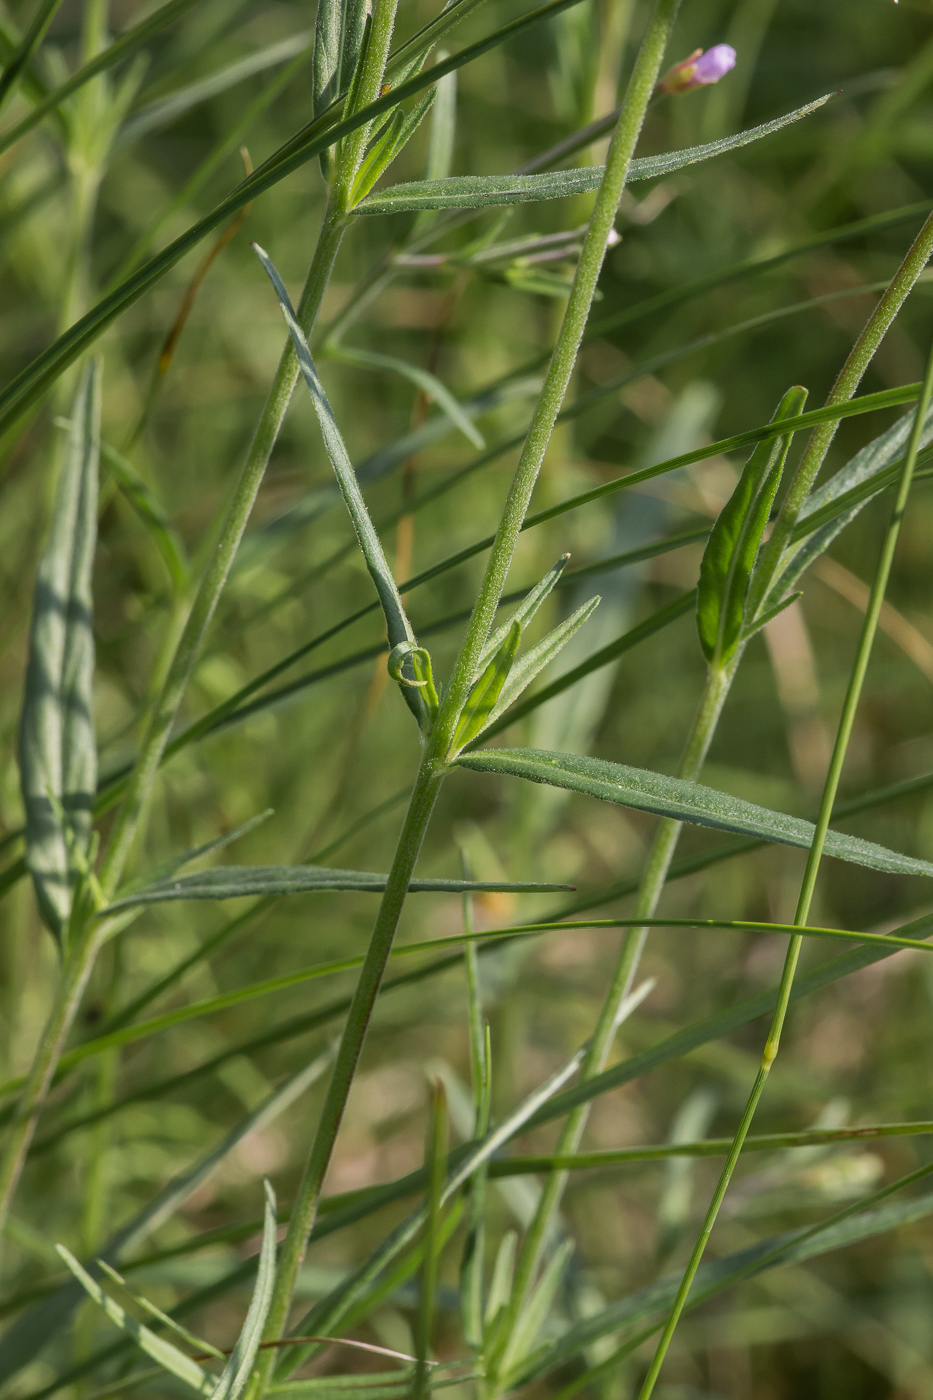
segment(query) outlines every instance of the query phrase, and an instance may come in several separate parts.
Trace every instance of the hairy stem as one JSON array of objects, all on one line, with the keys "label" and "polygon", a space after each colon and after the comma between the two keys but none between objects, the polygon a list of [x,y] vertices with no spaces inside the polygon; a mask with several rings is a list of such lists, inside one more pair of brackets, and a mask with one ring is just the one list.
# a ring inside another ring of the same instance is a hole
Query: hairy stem
[{"label": "hairy stem", "polygon": [[[317,1210],[325,1178],[342,1119],[411,878],[445,770],[426,754],[422,761],[366,955],[347,1016],[328,1091],[291,1213],[288,1231],[280,1253],[275,1289],[266,1325],[266,1339],[277,1339],[284,1334],[295,1286]],[[271,1350],[261,1356],[248,1396],[253,1400],[262,1395],[271,1378],[276,1356]]]},{"label": "hairy stem", "polygon": [[[914,472],[923,427],[933,394],[933,351],[931,347],[920,398],[891,516],[886,530],[842,710],[814,834],[802,882],[794,920],[797,927],[807,924],[825,841],[868,666]],[[778,1050],[804,936],[796,934],[790,940],[778,993],[778,1000],[765,1044],[762,1060],[733,1142],[638,1399],[650,1397],[731,1180]]]},{"label": "hairy stem", "polygon": [[480,591],[443,700],[437,724],[437,734],[449,744],[470,689],[502,592],[535,483],[569,384],[632,159],[681,0],[657,0],[633,70],[583,244],[571,292],[544,381],[503,510]]}]

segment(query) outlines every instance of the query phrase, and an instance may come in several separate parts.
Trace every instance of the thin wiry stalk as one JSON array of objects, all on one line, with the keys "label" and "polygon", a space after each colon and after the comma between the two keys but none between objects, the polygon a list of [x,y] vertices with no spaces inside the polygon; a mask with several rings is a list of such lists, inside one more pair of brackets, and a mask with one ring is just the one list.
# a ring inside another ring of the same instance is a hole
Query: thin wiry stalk
[{"label": "thin wiry stalk", "polygon": [[[922,430],[933,394],[933,350],[931,346],[921,394],[892,512],[887,526],[839,722],[812,843],[802,881],[794,921],[800,927],[807,922],[817,880],[824,845],[861,696],[914,473]],[[654,1388],[743,1147],[780,1045],[803,939],[799,933],[790,939],[774,1012],[759,1069],[728,1156],[643,1385],[638,1400],[648,1400]]]}]

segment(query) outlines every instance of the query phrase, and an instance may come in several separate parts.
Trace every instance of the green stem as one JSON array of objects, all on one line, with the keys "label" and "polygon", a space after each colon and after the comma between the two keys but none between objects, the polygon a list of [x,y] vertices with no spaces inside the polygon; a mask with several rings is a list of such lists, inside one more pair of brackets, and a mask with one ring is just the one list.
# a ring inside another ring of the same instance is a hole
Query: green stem
[{"label": "green stem", "polygon": [[[291,1213],[288,1231],[280,1253],[275,1289],[265,1329],[267,1340],[283,1336],[295,1287],[335,1143],[414,868],[445,770],[426,753],[419,771],[379,911],[348,1014],[323,1108]],[[258,1400],[269,1383],[276,1358],[273,1349],[261,1354],[249,1394],[250,1400]]]},{"label": "green stem", "polygon": [[32,1137],[67,1036],[78,1008],[98,950],[103,940],[105,925],[91,918],[85,924],[65,958],[65,963],[50,1015],[41,1036],[27,1080],[5,1133],[5,1141],[0,1163],[0,1240]]},{"label": "green stem", "polygon": [[[933,253],[933,213],[925,222],[897,271],[865,325],[846,360],[826,401],[828,407],[843,403],[852,398],[880,344]],[[839,420],[834,419],[815,427],[793,477],[767,546],[763,552],[758,578],[769,579],[777,577],[777,566],[790,542],[801,509],[810,491],[838,428]]]},{"label": "green stem", "polygon": [[[581,1081],[602,1072],[614,1041],[620,1010],[630,991],[648,932],[646,927],[634,927],[626,933],[608,990],[580,1072]],[[510,1302],[510,1325],[503,1330],[509,1336],[535,1280],[568,1179],[567,1171],[554,1170],[549,1174],[519,1257]],[[709,671],[704,691],[677,774],[690,782],[698,779],[741,655],[737,654],[726,668]],[[635,908],[636,917],[650,918],[656,910],[683,824],[673,818],[660,821],[645,866]],[[576,1154],[589,1116],[589,1105],[583,1105],[569,1113],[554,1150],[556,1155]],[[506,1348],[501,1369],[506,1374],[511,1359]]]},{"label": "green stem", "polygon": [[[826,837],[860,699],[912,481],[923,427],[933,394],[933,350],[931,346],[922,389],[890,519],[887,526],[841,714],[814,835],[801,886],[794,923],[803,927],[808,919]],[[718,1183],[638,1400],[648,1400],[654,1389],[665,1356],[683,1310],[779,1048],[804,936],[796,934],[790,940],[778,993],[778,999],[763,1052],[762,1061]]]},{"label": "green stem", "polygon": [[[215,546],[200,583],[147,729],[102,865],[100,878],[105,894],[112,895],[119,882],[151,793],[161,760],[185,690],[244,531],[298,377],[297,360],[290,340],[282,353],[277,371]],[[305,334],[310,334],[344,233],[345,221],[339,212],[328,206],[298,309],[298,317]]]},{"label": "green stem", "polygon": [[545,378],[506,501],[481,588],[437,720],[438,741],[449,745],[475,677],[476,666],[492,625],[535,483],[571,378],[631,162],[649,103],[656,85],[667,43],[681,0],[657,0],[634,66],[584,241],[570,295]]}]

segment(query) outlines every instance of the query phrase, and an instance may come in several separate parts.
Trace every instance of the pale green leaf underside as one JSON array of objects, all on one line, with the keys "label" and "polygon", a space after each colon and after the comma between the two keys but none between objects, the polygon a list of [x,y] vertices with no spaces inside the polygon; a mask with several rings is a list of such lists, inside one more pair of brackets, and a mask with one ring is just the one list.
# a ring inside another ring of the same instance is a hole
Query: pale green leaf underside
[{"label": "pale green leaf underside", "polygon": [[[376,215],[427,210],[496,207],[524,202],[567,197],[596,190],[601,182],[605,167],[594,166],[529,175],[458,176],[441,180],[409,182],[392,186],[364,199],[352,212],[357,215]],[[661,176],[752,143],[814,112],[829,99],[830,94],[776,119],[728,138],[656,156],[633,160],[629,169],[628,182]]]},{"label": "pale green leaf underside", "polygon": [[[457,758],[458,765],[478,771],[503,774],[576,791],[606,801],[695,824],[807,849],[811,847],[815,827],[808,821],[753,804],[705,786],[653,772],[588,757],[530,749],[499,749],[482,751]],[[933,864],[895,852],[874,843],[836,831],[827,832],[824,853],[843,860],[891,873],[933,877]]]},{"label": "pale green leaf underside", "polygon": [[[336,890],[382,893],[385,889],[388,876],[382,873],[335,869],[315,865],[286,866],[220,867],[182,877],[156,882],[146,888],[128,894],[109,906],[109,912],[137,905],[175,900],[223,899],[265,895],[286,895],[328,890]],[[530,883],[487,882],[434,878],[411,880],[410,892],[500,892],[521,893],[550,892],[572,889],[567,885]]]},{"label": "pale green leaf underside", "polygon": [[60,937],[70,914],[73,893],[90,837],[92,804],[96,783],[97,764],[92,712],[94,657],[92,575],[97,529],[100,393],[98,364],[92,360],[82,376],[73,403],[64,462],[50,531],[38,565],[19,743],[21,785],[26,818],[26,858],[44,921]]}]

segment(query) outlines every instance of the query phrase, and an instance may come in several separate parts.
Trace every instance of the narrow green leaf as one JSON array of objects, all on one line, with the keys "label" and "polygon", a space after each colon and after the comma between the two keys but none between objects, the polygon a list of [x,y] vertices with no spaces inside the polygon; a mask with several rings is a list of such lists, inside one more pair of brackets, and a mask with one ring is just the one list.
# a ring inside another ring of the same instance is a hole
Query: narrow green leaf
[{"label": "narrow green leaf", "polygon": [[315,37],[312,67],[312,110],[314,117],[319,117],[337,97],[341,77],[342,29],[342,0],[319,0],[316,15]]},{"label": "narrow green leaf", "polygon": [[[738,799],[700,784],[593,758],[533,749],[484,750],[457,758],[457,764],[475,771],[509,775],[576,791],[602,800],[707,827],[760,837],[767,840],[809,850],[815,829],[810,822]],[[829,831],[825,846],[826,855],[892,873],[933,877],[933,865],[844,833]]]},{"label": "narrow green leaf", "polygon": [[21,782],[26,818],[26,863],[32,876],[43,920],[60,940],[70,915],[75,888],[86,863],[91,835],[92,804],[96,783],[96,747],[91,710],[94,663],[92,572],[96,541],[99,451],[100,371],[96,360],[85,369],[76,394],[50,532],[39,562],[30,638],[19,748]]},{"label": "narrow green leaf", "polygon": [[[260,895],[284,895],[333,890],[383,893],[388,875],[310,865],[294,866],[240,866],[216,867],[192,874],[157,882],[142,889],[130,892],[115,900],[106,910],[107,914],[138,905],[177,900],[206,899],[226,899]],[[410,892],[432,892],[455,893],[467,891],[530,893],[572,889],[573,886],[524,882],[473,882],[451,879],[413,879],[409,887]]]},{"label": "narrow green leaf", "polygon": [[562,1241],[554,1250],[528,1300],[518,1317],[503,1352],[502,1369],[505,1379],[503,1385],[509,1385],[509,1377],[516,1373],[535,1345],[552,1309],[575,1247],[575,1242],[569,1238]]},{"label": "narrow green leaf", "polygon": [[276,1267],[276,1236],[277,1232],[276,1199],[270,1183],[264,1179],[265,1211],[262,1242],[256,1281],[248,1312],[230,1358],[212,1393],[212,1400],[238,1400],[248,1383],[259,1348],[273,1293]]},{"label": "narrow green leaf", "polygon": [[585,624],[601,600],[597,596],[590,599],[542,639],[539,643],[520,658],[510,672],[490,716],[490,722],[494,722],[524,691],[541,671],[554,660],[573,635]]},{"label": "narrow green leaf", "polygon": [[150,534],[163,559],[174,589],[178,594],[186,588],[190,578],[190,568],[184,544],[160,503],[127,458],[106,442],[101,442],[100,448],[101,455],[108,465],[121,492]]},{"label": "narrow green leaf", "polygon": [[373,144],[362,162],[353,184],[350,200],[351,208],[370,193],[377,181],[402,151],[431,109],[435,98],[436,89],[432,89],[406,113],[400,107],[393,113],[384,131]]},{"label": "narrow green leaf", "polygon": [[478,449],[485,448],[485,440],[460,403],[437,376],[400,358],[354,348],[339,342],[325,347],[329,358],[374,369],[383,369],[402,375],[424,392],[450,420],[453,425]]},{"label": "narrow green leaf", "polygon": [[492,714],[512,668],[520,641],[522,628],[520,621],[513,621],[505,640],[473,685],[456,727],[451,745],[451,757],[473,739],[481,733]]},{"label": "narrow green leaf", "polygon": [[610,664],[627,651],[693,610],[695,601],[695,590],[690,590],[654,613],[578,665],[496,719],[485,732],[484,738],[488,740],[509,727],[596,671]]},{"label": "narrow green leaf", "polygon": [[[334,415],[316,371],[308,346],[283,283],[267,254],[254,242],[254,248],[276,292],[298,359],[302,374],[311,396],[329,456],[364,558],[377,592],[385,616],[388,640],[391,648],[406,644],[414,648],[417,643],[379,537],[373,525]],[[423,728],[429,720],[424,699],[415,687],[402,684],[400,688],[403,697]]]},{"label": "narrow green leaf", "polygon": [[[732,659],[742,635],[749,584],[773,501],[779,485],[791,440],[789,435],[759,444],[753,451],[729,500],[720,513],[711,533],[701,562],[697,593],[697,622],[701,646],[708,663],[720,666]],[[796,386],[785,394],[774,415],[773,423],[803,413],[808,391]]]},{"label": "narrow green leaf", "polygon": [[[523,628],[530,622],[552,590],[561,580],[570,557],[569,553],[563,555],[540,581],[530,589],[513,612],[505,622],[491,632],[478,663],[477,674],[481,673],[493,656],[500,648],[507,638],[512,627],[517,622]],[[510,596],[503,598],[503,602],[512,601]],[[575,570],[574,577],[579,577],[579,573]]]},{"label": "narrow green leaf", "polygon": [[96,1263],[106,1277],[123,1289],[129,1295],[139,1308],[147,1313],[196,1352],[205,1352],[226,1363],[226,1355],[210,1343],[197,1336],[161,1310],[147,1298],[132,1287],[120,1273],[102,1259],[98,1259]]},{"label": "narrow green leaf", "polygon": [[241,824],[227,833],[196,848],[192,848],[163,862],[126,886],[124,892],[137,889],[145,889],[158,882],[164,881],[189,864],[207,855],[224,849],[256,828],[273,815],[273,809],[270,808]]},{"label": "narrow green leaf", "polygon": [[[509,1230],[502,1237],[496,1257],[491,1278],[485,1316],[487,1333],[491,1332],[511,1297],[517,1244],[517,1233],[513,1230]],[[487,1344],[492,1341],[493,1337],[487,1337]]]},{"label": "narrow green leaf", "polygon": [[115,143],[116,150],[127,147],[151,131],[164,127],[200,104],[257,74],[284,63],[307,51],[313,39],[313,33],[309,30],[299,32],[285,39],[256,50],[245,57],[211,74],[135,111],[122,126]]},{"label": "narrow green leaf", "polygon": [[202,1368],[171,1343],[159,1336],[127,1313],[124,1309],[106,1294],[96,1281],[64,1246],[59,1244],[57,1250],[66,1265],[86,1292],[98,1305],[112,1322],[132,1339],[140,1349],[158,1363],[161,1367],[200,1395],[211,1396],[215,1382]]},{"label": "narrow green leaf", "polygon": [[[379,215],[427,210],[499,207],[524,202],[570,197],[598,189],[605,167],[592,166],[530,175],[466,176],[402,183],[369,196],[356,206],[352,212],[359,215]],[[631,161],[628,182],[664,175],[749,144],[809,115],[824,105],[832,94],[826,96],[760,126],[708,144]]]},{"label": "narrow green leaf", "polygon": [[443,1083],[438,1079],[432,1084],[430,1125],[425,1154],[425,1165],[429,1178],[425,1248],[420,1282],[419,1305],[415,1338],[416,1342],[417,1364],[412,1393],[414,1400],[419,1400],[428,1390],[434,1329],[437,1310],[441,1248],[443,1240],[443,1193],[449,1144],[449,1112]]}]

